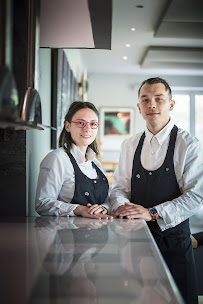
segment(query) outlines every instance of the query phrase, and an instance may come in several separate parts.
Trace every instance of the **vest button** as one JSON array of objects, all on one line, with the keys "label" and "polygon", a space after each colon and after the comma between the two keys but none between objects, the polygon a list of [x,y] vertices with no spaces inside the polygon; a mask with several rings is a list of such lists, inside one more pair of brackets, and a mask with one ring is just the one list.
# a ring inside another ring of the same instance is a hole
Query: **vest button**
[{"label": "vest button", "polygon": [[94,181],[95,185],[97,182],[95,179]]},{"label": "vest button", "polygon": [[149,175],[152,175],[152,172],[149,172]]},{"label": "vest button", "polygon": [[169,168],[166,168],[166,171],[169,171]]},{"label": "vest button", "polygon": [[84,195],[89,196],[89,192],[85,192]]}]

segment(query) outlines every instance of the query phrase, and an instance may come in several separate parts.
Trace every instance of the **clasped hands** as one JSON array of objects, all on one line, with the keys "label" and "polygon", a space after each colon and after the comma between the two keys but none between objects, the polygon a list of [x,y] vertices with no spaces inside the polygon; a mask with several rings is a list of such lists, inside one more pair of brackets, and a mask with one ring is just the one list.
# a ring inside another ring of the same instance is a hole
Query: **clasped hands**
[{"label": "clasped hands", "polygon": [[125,205],[118,207],[114,214],[114,218],[116,218],[123,219],[124,217],[128,219],[143,219],[147,221],[151,221],[152,218],[147,208],[144,208],[143,206],[135,204],[128,202],[126,202]]},{"label": "clasped hands", "polygon": [[92,205],[93,204],[87,204],[87,206],[83,206],[81,205],[77,207],[74,211],[75,215],[79,215],[83,217],[89,218],[102,219],[106,219],[110,220],[114,218],[113,217],[107,214],[107,209],[100,205],[96,204]]}]

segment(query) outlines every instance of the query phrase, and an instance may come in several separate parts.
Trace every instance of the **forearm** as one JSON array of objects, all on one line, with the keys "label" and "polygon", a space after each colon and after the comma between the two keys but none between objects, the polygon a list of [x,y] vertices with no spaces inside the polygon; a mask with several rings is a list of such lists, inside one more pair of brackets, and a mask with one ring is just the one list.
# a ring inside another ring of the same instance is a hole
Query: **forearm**
[{"label": "forearm", "polygon": [[179,224],[193,215],[201,208],[202,204],[202,198],[201,196],[196,194],[191,191],[189,191],[174,199],[175,200],[165,202],[159,205],[155,205],[155,209],[156,208],[160,218],[162,218],[162,220],[156,220],[159,225],[162,231],[175,226]]},{"label": "forearm", "polygon": [[59,200],[49,198],[46,198],[42,199],[37,199],[36,202],[36,212],[41,215],[68,216],[71,214],[78,205],[69,203],[66,203]]}]

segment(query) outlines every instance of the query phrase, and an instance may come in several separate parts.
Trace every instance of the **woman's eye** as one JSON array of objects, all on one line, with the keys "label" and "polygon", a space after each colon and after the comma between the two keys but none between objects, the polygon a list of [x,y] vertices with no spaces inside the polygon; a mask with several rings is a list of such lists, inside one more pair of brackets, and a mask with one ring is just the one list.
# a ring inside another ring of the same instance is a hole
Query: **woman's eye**
[{"label": "woman's eye", "polygon": [[97,126],[97,122],[92,122],[91,125],[93,127]]},{"label": "woman's eye", "polygon": [[82,121],[79,121],[78,124],[81,128],[82,127],[86,124]]}]

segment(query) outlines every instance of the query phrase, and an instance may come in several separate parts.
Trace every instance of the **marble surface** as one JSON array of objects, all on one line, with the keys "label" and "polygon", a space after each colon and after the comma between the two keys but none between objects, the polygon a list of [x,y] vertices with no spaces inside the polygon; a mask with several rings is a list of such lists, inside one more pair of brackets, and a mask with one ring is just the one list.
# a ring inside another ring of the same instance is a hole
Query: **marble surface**
[{"label": "marble surface", "polygon": [[69,218],[43,217],[31,217],[27,218],[0,218],[0,268],[1,276],[0,293],[2,303],[29,303],[82,304],[148,304],[183,303],[176,286],[153,240],[146,224],[143,220],[120,220],[116,219],[109,221],[87,219],[79,217]]}]

